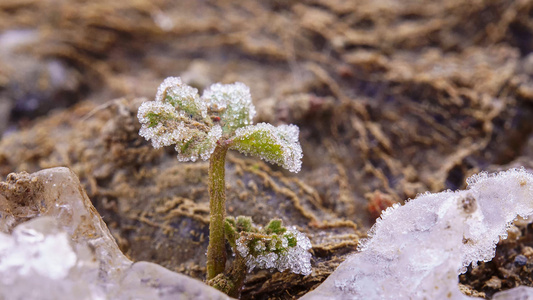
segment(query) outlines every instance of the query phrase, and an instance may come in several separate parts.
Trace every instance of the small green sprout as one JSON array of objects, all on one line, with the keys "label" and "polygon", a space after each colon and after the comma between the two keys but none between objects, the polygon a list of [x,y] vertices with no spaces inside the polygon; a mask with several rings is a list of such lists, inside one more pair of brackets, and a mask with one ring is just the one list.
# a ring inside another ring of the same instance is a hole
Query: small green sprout
[{"label": "small green sprout", "polygon": [[[278,219],[271,220],[268,225],[263,228],[258,228],[253,225],[250,218],[239,216],[236,222],[230,217],[226,218],[226,234],[229,244],[233,247],[234,252],[245,258],[248,267],[250,271],[256,268],[268,269],[275,268],[282,272],[288,269],[297,274],[308,275],[311,271],[310,259],[311,255],[308,251],[311,247],[309,239],[294,228],[287,228],[282,225],[282,221]],[[239,219],[246,218],[249,226],[239,226]]]},{"label": "small green sprout", "polygon": [[231,217],[227,217],[225,223],[225,231],[226,237],[235,254],[235,260],[233,265],[227,273],[219,275],[207,282],[229,295],[234,297],[238,297],[246,275],[250,271],[256,268],[270,269],[275,268],[282,272],[288,269],[292,272],[298,274],[307,275],[311,273],[311,266],[310,262],[311,254],[307,251],[311,248],[311,244],[308,238],[300,232],[293,228],[287,228],[282,225],[282,221],[278,219],[272,220],[268,225],[263,228],[255,226],[252,222],[251,218],[238,215],[237,219]]},{"label": "small green sprout", "polygon": [[[301,168],[302,150],[298,140],[299,130],[296,125],[283,125],[276,127],[266,123],[253,124],[255,110],[248,87],[244,83],[224,84],[213,84],[199,97],[198,90],[183,83],[179,77],[169,77],[163,81],[158,90],[154,101],[144,102],[138,110],[138,118],[142,126],[139,134],[151,142],[154,148],[173,145],[178,154],[178,161],[209,160],[210,236],[207,254],[207,280],[214,286],[231,294],[236,294],[242,285],[245,268],[277,268],[281,271],[286,269],[306,275],[311,273],[309,248],[310,244],[309,239],[295,229],[288,229],[282,226],[281,220],[273,220],[262,230],[255,228],[250,218],[226,219],[225,200],[225,159],[228,149],[234,149],[246,155],[257,156],[269,162],[277,164],[293,172],[299,172]],[[234,265],[228,273],[224,275],[226,260],[225,242],[226,238],[237,256]],[[222,276],[240,278],[237,280],[213,280]]]}]

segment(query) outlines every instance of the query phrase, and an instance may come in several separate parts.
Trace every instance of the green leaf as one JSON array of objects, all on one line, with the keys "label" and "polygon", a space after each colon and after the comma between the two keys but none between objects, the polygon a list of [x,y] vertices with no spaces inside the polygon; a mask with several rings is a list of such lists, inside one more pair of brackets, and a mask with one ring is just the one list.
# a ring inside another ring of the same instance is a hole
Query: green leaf
[{"label": "green leaf", "polygon": [[216,125],[207,133],[194,128],[188,128],[188,131],[191,135],[189,139],[185,139],[181,141],[176,143],[175,149],[178,153],[177,157],[179,161],[196,161],[199,157],[203,160],[208,160],[211,155],[216,147],[216,143],[221,136],[222,132],[220,126]]},{"label": "green leaf", "polygon": [[290,233],[284,236],[287,238],[288,242],[288,247],[295,247],[297,244],[297,240],[295,236],[293,235],[295,234]]},{"label": "green leaf", "polygon": [[235,220],[232,218],[227,217],[229,218],[226,218],[224,226],[225,236],[228,241],[228,242],[232,248],[236,248],[236,241],[239,236],[240,236],[237,232],[235,226]]},{"label": "green leaf", "polygon": [[241,256],[245,259],[246,265],[250,270],[254,268],[265,268],[263,269],[276,268],[282,272],[288,268],[295,273],[306,275],[311,274],[311,266],[310,261],[311,255],[308,251],[311,247],[310,241],[305,235],[293,228],[287,228],[287,231],[281,235],[275,234],[251,233],[243,232],[236,242],[236,249]]},{"label": "green leaf", "polygon": [[248,232],[252,232],[253,228],[252,220],[251,217],[242,216],[238,216],[237,218],[236,227],[239,232],[243,232],[241,231]]},{"label": "green leaf", "polygon": [[264,230],[266,234],[271,234],[273,233],[278,234],[282,234],[287,230],[286,228],[282,226],[282,220],[278,219],[272,219],[265,228]]},{"label": "green leaf", "polygon": [[299,130],[297,126],[293,125],[283,125],[275,127],[267,123],[261,123],[237,129],[233,141],[231,148],[247,155],[252,155],[257,156],[271,163],[277,164],[287,169],[292,172],[298,172],[301,168],[302,150],[298,140]]},{"label": "green leaf", "polygon": [[159,148],[165,146],[175,145],[175,148],[178,153],[178,160],[183,161],[194,161],[199,158],[206,160],[209,158],[222,134],[221,126],[217,125],[211,127],[207,124],[196,121],[182,111],[178,111],[170,104],[165,102],[149,101],[141,104],[138,111],[138,118],[142,126],[139,132],[140,135],[151,141],[154,148]]},{"label": "green leaf", "polygon": [[202,98],[207,104],[209,109],[209,113],[214,116],[220,117],[220,124],[225,135],[232,135],[236,129],[253,124],[251,123],[256,113],[254,105],[253,105],[249,88],[245,84],[238,82],[231,84],[223,84],[217,83],[212,85],[204,91]]},{"label": "green leaf", "polygon": [[207,116],[207,107],[205,102],[199,96],[197,89],[183,83],[179,77],[168,77],[161,84],[158,89],[156,96],[156,101],[171,104],[178,112],[182,112],[189,116],[198,120],[208,121]]},{"label": "green leaf", "polygon": [[161,123],[170,121],[174,118],[174,114],[167,112],[163,111],[159,112],[149,111],[144,116],[148,121],[148,127],[151,128],[156,127],[157,125]]}]

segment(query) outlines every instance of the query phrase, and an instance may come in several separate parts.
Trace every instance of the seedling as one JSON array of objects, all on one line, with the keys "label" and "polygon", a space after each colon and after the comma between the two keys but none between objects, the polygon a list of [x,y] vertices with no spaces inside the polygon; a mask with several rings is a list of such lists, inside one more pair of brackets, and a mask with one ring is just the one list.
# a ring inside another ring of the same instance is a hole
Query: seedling
[{"label": "seedling", "polygon": [[[292,172],[298,172],[301,168],[302,151],[298,140],[299,130],[296,125],[283,125],[276,127],[267,123],[251,124],[256,112],[248,87],[242,83],[226,84],[217,83],[210,86],[200,98],[198,90],[183,83],[179,77],[169,77],[163,81],[158,90],[154,101],[145,102],[139,107],[138,118],[142,126],[139,134],[151,142],[154,148],[175,145],[179,161],[209,160],[210,232],[207,256],[207,279],[210,284],[232,295],[238,294],[247,268],[277,268],[281,271],[286,269],[306,275],[311,272],[309,248],[310,244],[309,239],[295,229],[288,229],[283,227],[280,220],[273,220],[263,230],[252,224],[251,219],[244,217],[226,219],[225,202],[225,158],[228,150],[233,149],[245,154],[257,156],[271,163],[275,163]],[[230,271],[224,274],[226,261],[225,241],[226,237],[236,256],[234,264]]]}]

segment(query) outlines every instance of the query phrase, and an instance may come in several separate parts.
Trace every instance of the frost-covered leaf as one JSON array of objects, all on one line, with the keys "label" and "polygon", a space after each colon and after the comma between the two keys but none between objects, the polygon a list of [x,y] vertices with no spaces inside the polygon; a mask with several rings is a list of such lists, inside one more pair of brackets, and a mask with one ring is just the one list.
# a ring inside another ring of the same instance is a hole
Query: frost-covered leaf
[{"label": "frost-covered leaf", "polygon": [[182,111],[194,118],[201,119],[205,119],[207,116],[207,107],[205,102],[199,96],[197,89],[183,83],[179,77],[168,77],[161,84],[158,89],[155,99],[156,101],[170,104],[178,111]]},{"label": "frost-covered leaf", "polygon": [[282,226],[282,221],[279,219],[272,219],[265,228],[264,230],[267,234],[271,234],[273,233],[278,234],[282,234],[287,230],[286,228]]},{"label": "frost-covered leaf", "polygon": [[200,99],[197,90],[183,83],[179,77],[170,77],[165,79],[158,89],[155,101],[143,103],[139,109],[138,117],[142,125],[140,135],[151,141],[155,148],[174,145],[180,161],[194,161],[200,158],[206,161],[214,150],[218,140],[231,138],[232,148],[244,153],[258,156],[272,163],[276,163],[293,172],[298,172],[301,167],[302,151],[298,141],[298,127],[291,125],[284,125],[277,127],[264,123],[251,126],[255,111],[249,89],[245,84],[239,82],[232,84],[214,84],[209,87]]},{"label": "frost-covered leaf", "polygon": [[212,85],[204,91],[202,97],[208,106],[211,114],[220,117],[220,124],[222,127],[224,134],[232,134],[237,129],[251,124],[256,112],[251,97],[250,90],[245,84],[238,82],[231,84],[223,84],[217,83]]},{"label": "frost-covered leaf", "polygon": [[239,232],[243,231],[248,232],[250,232],[254,230],[254,228],[251,217],[242,216],[238,216],[236,220],[236,228]]},{"label": "frost-covered leaf", "polygon": [[208,160],[211,155],[215,149],[217,140],[221,138],[222,132],[220,125],[216,125],[206,134],[197,130],[191,138],[184,141],[176,144],[176,148],[175,148],[178,153],[177,159],[184,162],[189,161],[195,161],[198,159],[198,155],[203,161]]},{"label": "frost-covered leaf", "polygon": [[275,268],[282,272],[288,269],[292,272],[297,274],[308,275],[311,273],[311,262],[310,264],[311,254],[308,250],[312,247],[310,241],[305,235],[294,228],[287,228],[283,234],[264,234],[242,232],[240,237],[236,242],[236,249],[245,260],[246,264],[250,271],[255,268],[266,269]]},{"label": "frost-covered leaf", "polygon": [[232,248],[236,248],[236,241],[239,236],[239,234],[236,229],[235,219],[230,217],[225,218],[224,229],[225,236],[228,242]]},{"label": "frost-covered leaf", "polygon": [[199,122],[193,119],[186,112],[177,110],[170,103],[155,101],[149,101],[142,104],[138,111],[138,118],[142,126],[139,132],[140,135],[151,142],[154,148],[159,148],[165,146],[175,145],[176,150],[178,153],[178,160],[183,161],[196,161],[199,157],[204,160],[208,159],[214,150],[217,140],[221,137],[222,131],[219,125],[211,127],[207,124]]},{"label": "frost-covered leaf", "polygon": [[150,101],[151,102],[145,102],[139,107],[138,114],[138,118],[142,126],[139,133],[142,136],[146,139],[151,140],[153,148],[158,148],[174,144],[182,134],[182,130],[180,125],[177,121],[178,114],[170,104]]},{"label": "frost-covered leaf", "polygon": [[298,140],[299,132],[299,128],[295,125],[283,125],[276,127],[266,123],[261,123],[237,129],[233,142],[234,142],[231,148],[239,151],[243,153],[257,156],[269,162],[277,164],[287,169],[292,172],[299,172],[301,168],[302,150]]}]

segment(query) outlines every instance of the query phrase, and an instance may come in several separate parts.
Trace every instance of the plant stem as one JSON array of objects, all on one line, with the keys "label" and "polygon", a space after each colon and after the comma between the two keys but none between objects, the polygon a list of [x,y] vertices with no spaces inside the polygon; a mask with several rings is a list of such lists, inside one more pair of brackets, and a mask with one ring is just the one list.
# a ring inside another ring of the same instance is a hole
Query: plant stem
[{"label": "plant stem", "polygon": [[233,264],[230,269],[228,273],[222,273],[218,275],[214,278],[207,281],[209,285],[221,291],[231,297],[239,299],[240,298],[241,290],[245,280],[247,272],[247,268],[245,259],[234,249],[236,255]]},{"label": "plant stem", "polygon": [[207,254],[207,280],[211,279],[225,270],[226,256],[224,228],[225,214],[226,216],[225,207],[226,196],[225,193],[225,159],[228,147],[224,145],[217,145],[210,158],[209,173],[210,216],[209,237],[209,244]]},{"label": "plant stem", "polygon": [[229,277],[233,282],[233,288],[226,293],[231,297],[239,299],[241,291],[247,272],[246,262],[245,262],[244,258],[240,255],[236,249],[234,251],[236,256],[232,268],[229,273]]}]

